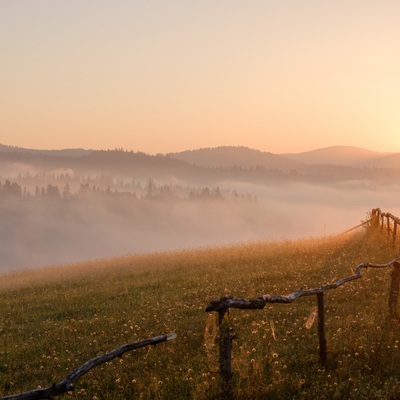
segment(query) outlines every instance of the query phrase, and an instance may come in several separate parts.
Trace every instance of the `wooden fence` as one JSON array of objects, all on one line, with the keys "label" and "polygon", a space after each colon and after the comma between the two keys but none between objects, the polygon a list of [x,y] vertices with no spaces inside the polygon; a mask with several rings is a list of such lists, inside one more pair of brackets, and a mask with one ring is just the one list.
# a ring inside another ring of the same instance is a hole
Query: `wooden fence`
[{"label": "wooden fence", "polygon": [[385,229],[389,238],[391,237],[393,247],[396,247],[396,243],[398,227],[400,224],[400,219],[397,217],[389,213],[384,213],[378,208],[371,210],[371,224],[377,227],[378,225],[383,232]]},{"label": "wooden fence", "polygon": [[[399,256],[384,264],[361,263],[355,267],[354,274],[340,279],[333,283],[326,284],[319,287],[305,290],[301,289],[284,296],[280,295],[276,296],[263,295],[251,300],[236,298],[225,296],[210,302],[205,311],[218,313],[219,333],[219,367],[221,379],[221,398],[228,399],[233,399],[233,375],[231,359],[232,355],[232,342],[237,336],[231,334],[232,330],[229,320],[229,308],[246,309],[263,309],[267,303],[291,303],[299,298],[306,296],[316,296],[318,316],[319,360],[320,364],[325,364],[327,360],[327,343],[325,333],[324,293],[328,290],[337,288],[349,282],[353,281],[362,277],[362,269],[373,268],[382,269],[393,266],[388,304],[389,312],[392,316],[397,316],[397,307],[400,285],[400,254]],[[345,232],[346,233],[361,226],[368,225],[373,229],[377,229],[386,230],[389,237],[391,237],[392,245],[396,247],[397,227],[400,223],[400,219],[389,213],[382,213],[380,209],[376,208],[371,211],[371,217],[367,220]]]}]

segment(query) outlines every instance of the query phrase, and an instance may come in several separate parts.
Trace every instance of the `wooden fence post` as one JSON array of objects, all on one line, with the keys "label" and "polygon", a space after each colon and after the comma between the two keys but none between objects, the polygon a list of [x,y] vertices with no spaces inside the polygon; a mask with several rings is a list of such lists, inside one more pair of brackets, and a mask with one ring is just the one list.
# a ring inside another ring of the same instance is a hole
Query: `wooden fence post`
[{"label": "wooden fence post", "polygon": [[322,364],[326,364],[327,352],[327,346],[325,334],[325,327],[324,304],[324,294],[324,292],[317,293],[318,317],[318,324],[319,346],[319,362]]},{"label": "wooden fence post", "polygon": [[233,400],[233,383],[232,379],[233,377],[231,361],[232,347],[232,342],[233,338],[231,335],[231,331],[229,321],[229,308],[225,308],[218,310],[219,326],[219,363],[221,378],[221,390],[222,398],[226,400]]},{"label": "wooden fence post", "polygon": [[397,230],[397,225],[398,225],[396,220],[394,221],[393,234],[393,240],[392,245],[394,249],[395,247],[396,240]]},{"label": "wooden fence post", "polygon": [[379,209],[373,209],[371,212],[371,226],[374,230],[375,229],[379,228]]},{"label": "wooden fence post", "polygon": [[393,270],[391,276],[392,277],[391,282],[389,297],[389,311],[392,316],[397,316],[397,306],[399,293],[400,283],[400,263],[396,261],[396,262],[393,263]]}]

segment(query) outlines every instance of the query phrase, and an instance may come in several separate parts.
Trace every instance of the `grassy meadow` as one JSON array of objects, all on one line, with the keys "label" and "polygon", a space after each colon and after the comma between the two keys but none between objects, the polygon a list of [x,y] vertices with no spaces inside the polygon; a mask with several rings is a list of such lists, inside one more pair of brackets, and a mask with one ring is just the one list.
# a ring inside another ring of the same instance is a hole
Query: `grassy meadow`
[{"label": "grassy meadow", "polygon": [[[174,331],[178,335],[175,340],[136,350],[94,369],[75,383],[76,389],[59,398],[94,399],[219,399],[218,349],[215,344],[216,314],[206,314],[205,309],[211,300],[227,295],[239,298],[255,298],[262,294],[285,295],[299,288],[316,287],[352,274],[352,268],[362,262],[385,263],[397,255],[382,233],[365,231],[338,237],[251,244],[229,247],[125,257],[82,264],[3,274],[0,278],[0,397],[50,385],[59,381],[85,361],[127,343]],[[400,322],[388,318],[388,303],[391,267],[383,270],[363,270],[363,277],[335,290],[328,291],[325,296],[328,361],[325,367],[318,364],[318,348],[317,323],[311,325],[306,321],[316,308],[316,296],[300,298],[291,304],[267,304],[263,310],[231,310],[231,322],[238,337],[233,344],[234,391],[237,399],[400,399]]]}]

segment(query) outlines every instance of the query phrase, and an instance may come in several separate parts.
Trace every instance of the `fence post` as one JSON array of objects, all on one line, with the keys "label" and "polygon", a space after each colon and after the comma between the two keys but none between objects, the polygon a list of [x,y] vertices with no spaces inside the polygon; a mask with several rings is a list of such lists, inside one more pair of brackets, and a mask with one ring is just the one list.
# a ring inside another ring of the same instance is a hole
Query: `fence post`
[{"label": "fence post", "polygon": [[388,213],[387,218],[387,232],[389,238],[390,236],[390,218]]},{"label": "fence post", "polygon": [[228,400],[233,400],[233,386],[232,377],[233,377],[231,361],[232,345],[232,339],[230,326],[229,321],[229,308],[223,308],[220,310],[218,310],[219,328],[219,365],[221,377],[221,386],[222,398]]},{"label": "fence post", "polygon": [[395,220],[394,219],[393,235],[393,240],[392,245],[394,249],[396,241],[397,229],[397,221]]},{"label": "fence post", "polygon": [[324,304],[324,294],[324,292],[317,293],[318,317],[318,324],[319,346],[319,362],[322,364],[326,364],[327,352],[327,346],[325,334],[325,327]]},{"label": "fence post", "polygon": [[399,293],[400,283],[400,263],[396,261],[393,265],[393,270],[391,276],[391,283],[389,297],[389,312],[392,316],[396,317],[397,315],[397,306]]},{"label": "fence post", "polygon": [[375,229],[379,228],[379,222],[380,224],[379,217],[379,209],[373,209],[371,212],[371,226],[374,230]]}]

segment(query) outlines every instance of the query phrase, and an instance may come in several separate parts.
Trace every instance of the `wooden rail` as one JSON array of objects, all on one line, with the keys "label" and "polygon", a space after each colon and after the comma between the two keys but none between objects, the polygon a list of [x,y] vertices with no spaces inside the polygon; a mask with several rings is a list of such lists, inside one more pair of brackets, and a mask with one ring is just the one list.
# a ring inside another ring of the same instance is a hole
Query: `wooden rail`
[{"label": "wooden rail", "polygon": [[398,227],[400,224],[400,219],[392,214],[390,213],[384,213],[378,208],[376,208],[371,211],[371,217],[370,221],[372,226],[376,227],[380,226],[381,230],[383,231],[386,229],[388,237],[392,239],[392,246],[395,247],[396,245]]},{"label": "wooden rail", "polygon": [[143,347],[151,345],[155,345],[159,343],[175,339],[177,334],[171,333],[172,334],[162,335],[127,344],[120,347],[109,352],[89,360],[73,371],[59,383],[42,389],[38,389],[18,394],[0,398],[0,400],[33,400],[50,399],[54,396],[57,396],[68,392],[74,390],[73,382],[80,378],[92,369],[117,357],[121,357],[124,353]]},{"label": "wooden rail", "polygon": [[[263,309],[267,303],[291,303],[301,297],[315,295],[317,299],[318,319],[319,357],[319,362],[325,365],[327,358],[327,344],[325,330],[324,293],[328,290],[337,288],[349,282],[353,281],[362,277],[362,270],[370,268],[381,269],[393,267],[388,303],[389,313],[393,316],[397,316],[397,307],[400,288],[400,254],[399,256],[384,264],[362,263],[357,265],[354,270],[354,274],[340,279],[335,282],[326,284],[316,288],[304,289],[302,288],[293,292],[288,295],[273,295],[265,294],[251,300],[226,296],[222,297],[218,300],[214,300],[210,302],[205,311],[218,313],[219,327],[219,347],[220,351],[219,364],[221,379],[221,397],[227,400],[234,399],[232,380],[233,374],[231,362],[231,357],[232,341],[236,337],[231,335],[231,329],[229,321],[229,309],[233,308],[240,309]],[[387,229],[388,235],[392,234],[392,243],[394,247],[396,242],[397,227],[400,223],[400,219],[389,213],[382,213],[379,208],[372,210],[370,219],[343,233],[346,233],[354,229],[368,224],[373,229]],[[386,217],[386,224],[383,223]]]}]

